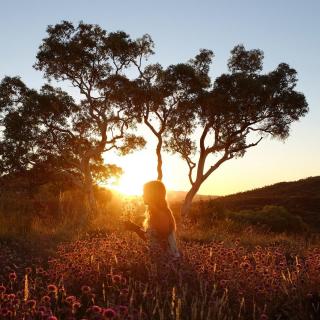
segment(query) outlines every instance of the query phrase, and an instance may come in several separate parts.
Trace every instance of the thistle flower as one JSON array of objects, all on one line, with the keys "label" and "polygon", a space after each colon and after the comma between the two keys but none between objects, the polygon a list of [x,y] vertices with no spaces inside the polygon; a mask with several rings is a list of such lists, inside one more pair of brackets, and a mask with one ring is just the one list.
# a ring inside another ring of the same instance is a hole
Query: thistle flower
[{"label": "thistle flower", "polygon": [[71,304],[76,301],[76,297],[74,296],[70,296],[66,297],[66,302],[70,304]]},{"label": "thistle flower", "polygon": [[44,306],[39,306],[38,309],[39,312],[46,312],[47,310],[48,309]]},{"label": "thistle flower", "polygon": [[50,303],[51,299],[48,295],[46,295],[42,297],[41,300],[42,302],[46,304]]},{"label": "thistle flower", "polygon": [[102,312],[102,308],[96,305],[95,305],[91,307],[90,311],[94,313],[101,313]]},{"label": "thistle flower", "polygon": [[72,309],[78,310],[81,306],[82,305],[78,302],[74,302],[72,306],[74,308]]},{"label": "thistle flower", "polygon": [[12,293],[8,295],[8,299],[10,300],[14,300],[16,297],[17,296],[13,293]]},{"label": "thistle flower", "polygon": [[17,277],[17,276],[15,272],[11,272],[10,274],[9,272],[9,280],[12,282],[16,281]]},{"label": "thistle flower", "polygon": [[113,318],[117,315],[116,314],[115,310],[111,308],[106,308],[108,309],[104,309],[103,312],[103,316],[104,316],[108,319]]},{"label": "thistle flower", "polygon": [[121,276],[119,275],[114,275],[112,278],[112,282],[117,284],[121,282]]},{"label": "thistle flower", "polygon": [[51,285],[48,285],[47,290],[48,288],[48,291],[52,293],[56,293],[58,290],[57,286],[53,284],[49,284]]},{"label": "thistle flower", "polygon": [[89,294],[91,292],[91,288],[89,286],[85,285],[81,287],[81,292],[84,294]]},{"label": "thistle flower", "polygon": [[31,309],[35,308],[36,304],[36,300],[28,300],[26,303],[27,306]]}]

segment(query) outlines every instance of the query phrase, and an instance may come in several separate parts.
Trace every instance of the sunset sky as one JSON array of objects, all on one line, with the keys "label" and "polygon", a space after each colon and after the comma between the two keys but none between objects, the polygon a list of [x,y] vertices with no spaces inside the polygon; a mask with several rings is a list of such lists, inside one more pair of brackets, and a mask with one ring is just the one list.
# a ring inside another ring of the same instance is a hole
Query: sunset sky
[{"label": "sunset sky", "polygon": [[[155,43],[155,53],[150,62],[158,62],[165,66],[186,61],[194,56],[200,48],[213,49],[215,56],[211,76],[215,77],[227,71],[226,65],[230,51],[236,44],[243,43],[247,49],[260,48],[265,53],[264,72],[272,71],[280,62],[285,62],[298,71],[298,90],[304,93],[308,101],[310,110],[306,117],[292,126],[290,137],[284,143],[276,140],[265,140],[257,147],[248,151],[244,158],[232,160],[223,164],[202,186],[199,193],[206,194],[223,195],[246,190],[282,181],[290,181],[320,174],[320,55],[320,1],[281,1],[277,0],[261,1],[257,0],[209,1],[168,0],[152,1],[63,0],[47,1],[39,0],[1,1],[0,14],[0,77],[19,75],[29,87],[38,88],[44,83],[41,72],[37,71],[32,68],[39,45],[46,34],[47,25],[57,23],[63,20],[98,24],[108,31],[124,30],[134,38],[146,33],[150,34]],[[105,154],[105,163],[115,163],[122,167],[125,171],[121,185],[123,190],[129,192],[139,192],[144,181],[156,178],[156,159],[154,151],[154,140],[148,130],[141,131],[149,142],[145,150],[120,158],[113,154]],[[188,190],[187,167],[177,156],[164,155],[164,181],[170,190]],[[73,93],[69,85],[61,87]]]}]

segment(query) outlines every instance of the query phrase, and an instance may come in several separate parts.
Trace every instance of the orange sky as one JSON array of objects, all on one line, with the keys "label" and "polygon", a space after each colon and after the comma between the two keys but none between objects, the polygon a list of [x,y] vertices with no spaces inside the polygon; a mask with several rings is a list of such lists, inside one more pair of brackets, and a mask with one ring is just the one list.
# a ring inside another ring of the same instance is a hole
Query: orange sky
[{"label": "orange sky", "polygon": [[[310,145],[304,140],[310,133],[310,127],[308,130],[303,123],[303,119],[292,126],[291,135],[285,142],[273,140],[267,138],[256,147],[249,149],[243,158],[229,160],[220,166],[203,184],[199,192],[201,194],[220,195],[224,195],[260,187],[282,181],[291,181],[310,176],[320,175],[318,159],[319,150],[316,148],[310,149]],[[143,129],[142,133],[148,141],[146,148],[141,151],[137,151],[130,155],[120,157],[113,153],[104,154],[105,161],[109,163],[115,163],[124,169],[124,174],[121,179],[119,185],[115,187],[120,191],[131,194],[141,194],[143,184],[149,180],[155,179],[157,175],[156,168],[155,140],[147,129]],[[188,190],[190,186],[187,176],[187,165],[176,155],[172,155],[163,153],[163,165],[164,181],[168,189],[173,190]],[[210,159],[208,159],[208,165],[210,165]]]}]

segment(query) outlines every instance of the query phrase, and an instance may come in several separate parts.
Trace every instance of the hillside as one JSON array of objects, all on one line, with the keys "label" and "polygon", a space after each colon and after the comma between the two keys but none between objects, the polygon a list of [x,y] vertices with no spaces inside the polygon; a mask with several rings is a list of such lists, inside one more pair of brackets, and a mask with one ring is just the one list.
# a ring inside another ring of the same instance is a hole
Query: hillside
[{"label": "hillside", "polygon": [[212,204],[217,207],[235,211],[247,209],[251,209],[256,210],[261,208],[266,205],[276,205],[285,207],[290,213],[299,215],[308,224],[320,229],[320,176],[316,176],[291,182],[282,182],[249,191],[234,194],[217,198],[217,199],[212,200]]},{"label": "hillside", "polygon": [[[179,202],[183,201],[187,193],[188,192],[182,191],[171,191],[171,190],[167,192],[167,200],[172,203],[175,202]],[[218,197],[219,196],[209,195],[203,195],[199,194],[195,196],[194,200],[197,201],[201,201],[199,200],[205,201],[212,200]]]}]

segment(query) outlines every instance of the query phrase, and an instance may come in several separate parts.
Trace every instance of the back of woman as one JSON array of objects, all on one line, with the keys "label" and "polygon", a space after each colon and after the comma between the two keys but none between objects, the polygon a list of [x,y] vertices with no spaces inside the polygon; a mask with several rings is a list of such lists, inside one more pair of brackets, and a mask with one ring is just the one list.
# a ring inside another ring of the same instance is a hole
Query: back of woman
[{"label": "back of woman", "polygon": [[157,181],[150,181],[144,185],[143,194],[144,203],[148,206],[148,212],[145,225],[149,239],[151,256],[163,256],[164,252],[170,258],[179,258],[180,256],[176,243],[175,233],[176,227],[175,220],[171,210],[169,208],[166,199],[166,189],[164,185],[161,181],[155,180]]},{"label": "back of woman", "polygon": [[144,202],[147,206],[146,217],[144,225],[146,230],[143,230],[138,226],[129,221],[124,222],[126,229],[136,232],[139,236],[141,238],[148,243],[149,250],[151,259],[158,265],[164,263],[177,259],[181,256],[177,247],[175,234],[176,228],[175,220],[171,210],[168,206],[166,199],[166,189],[164,185],[161,181],[156,180],[148,182],[144,185],[143,194],[143,198]]}]

